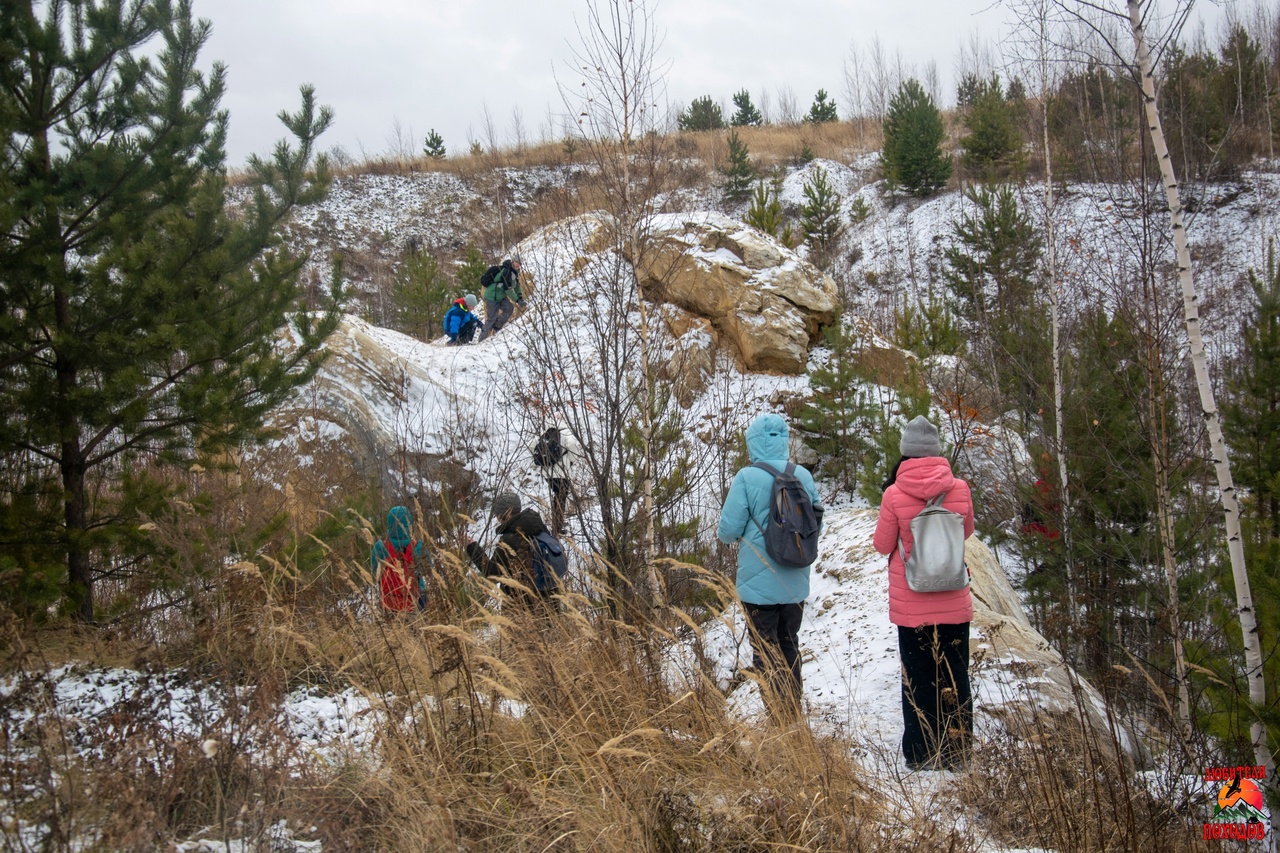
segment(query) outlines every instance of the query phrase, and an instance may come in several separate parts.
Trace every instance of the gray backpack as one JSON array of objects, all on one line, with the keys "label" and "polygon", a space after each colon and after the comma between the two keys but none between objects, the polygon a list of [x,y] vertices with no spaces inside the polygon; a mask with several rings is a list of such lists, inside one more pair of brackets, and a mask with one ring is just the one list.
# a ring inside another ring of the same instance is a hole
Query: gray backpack
[{"label": "gray backpack", "polygon": [[909,560],[900,536],[898,540],[899,552],[904,562],[906,580],[909,588],[917,592],[937,592],[958,590],[969,586],[969,577],[964,558],[964,517],[943,507],[946,491],[930,500],[910,524],[914,542]]}]

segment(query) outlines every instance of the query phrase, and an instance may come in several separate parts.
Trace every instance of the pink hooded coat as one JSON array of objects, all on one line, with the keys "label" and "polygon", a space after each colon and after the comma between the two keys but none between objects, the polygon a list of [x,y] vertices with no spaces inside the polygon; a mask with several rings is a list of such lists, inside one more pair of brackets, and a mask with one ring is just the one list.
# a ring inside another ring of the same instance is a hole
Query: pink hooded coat
[{"label": "pink hooded coat", "polygon": [[946,491],[944,507],[963,516],[966,539],[974,532],[974,514],[971,493],[966,481],[954,477],[948,459],[939,456],[903,460],[895,481],[884,494],[873,542],[878,553],[889,555],[889,590],[890,620],[895,625],[912,628],[924,625],[959,624],[970,622],[973,614],[972,599],[969,587],[956,591],[922,593],[912,591],[906,583],[903,560],[897,548],[900,535],[908,557],[914,544],[910,528],[911,521],[924,507],[927,501]]}]

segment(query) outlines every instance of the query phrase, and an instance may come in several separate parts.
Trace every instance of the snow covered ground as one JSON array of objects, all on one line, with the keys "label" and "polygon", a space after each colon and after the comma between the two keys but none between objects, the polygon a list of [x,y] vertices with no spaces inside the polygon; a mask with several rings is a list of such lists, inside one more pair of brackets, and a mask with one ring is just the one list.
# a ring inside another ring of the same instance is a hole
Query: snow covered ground
[{"label": "snow covered ground", "polygon": [[[530,361],[530,336],[516,322],[488,342],[458,349],[421,341],[350,318],[344,327],[343,364],[325,368],[343,390],[344,405],[364,405],[360,418],[389,442],[421,453],[459,455],[490,492],[511,487],[530,501],[544,500],[543,484],[527,452],[541,422],[509,403],[507,374]],[[901,721],[896,633],[888,621],[884,559],[870,549],[873,518],[854,504],[831,508],[803,627],[805,698],[814,729],[854,734],[872,783],[890,796],[906,794],[934,804],[946,789],[948,774],[907,774],[898,754]],[[25,693],[6,725],[19,728],[55,714],[101,736],[129,723],[115,712],[132,701],[163,709],[166,738],[201,745],[225,736],[217,721],[238,692],[175,674],[69,664],[42,675],[49,693],[12,675],[0,681],[0,697]],[[325,204],[303,212],[294,226],[296,244],[322,255],[347,236],[364,247],[374,234],[395,241],[447,242],[459,236],[451,230],[462,206],[480,199],[479,191],[451,175],[424,175],[342,178]],[[850,232],[862,256],[851,269],[869,282],[860,292],[861,307],[872,316],[913,286],[913,264],[922,270],[936,259],[965,203],[955,192],[920,204],[890,206],[867,182],[871,161],[851,166],[819,161],[786,177],[783,201],[798,204],[807,171],[822,166],[847,203],[856,195],[873,213]],[[1277,214],[1260,200],[1280,192],[1280,176],[1259,173],[1246,175],[1241,192],[1208,193],[1190,231],[1210,261],[1201,277],[1233,289],[1246,269],[1259,266]],[[289,735],[306,746],[307,760],[325,761],[365,752],[381,725],[366,696],[309,688],[290,692],[279,705],[279,718]],[[779,400],[809,393],[806,377],[726,374],[694,402],[686,418],[691,425],[722,416],[729,400],[731,428],[741,429],[757,412],[779,409]],[[563,326],[601,297],[567,274],[576,259],[563,245],[536,235],[520,247],[528,266],[546,287],[531,299],[531,311],[553,312],[552,322]],[[1119,209],[1106,187],[1073,187],[1064,201],[1064,244],[1078,264],[1100,263],[1103,247],[1082,242],[1082,237],[1122,228],[1130,212]],[[705,636],[717,676],[725,685],[750,656],[742,614],[733,608]],[[977,670],[974,685],[979,738],[1007,693],[995,670]],[[365,440],[334,420],[308,416],[281,446],[321,436],[335,443]],[[747,681],[731,693],[731,708],[744,720],[764,722],[757,688]],[[525,196],[565,178],[554,170],[522,177]],[[695,509],[714,521],[719,497],[711,486],[695,498]],[[1221,334],[1232,311],[1210,305],[1210,321]],[[686,671],[685,650],[671,648],[672,678]],[[178,848],[186,851],[224,850],[221,843],[203,839]],[[9,819],[5,832],[34,833]],[[701,440],[693,430],[686,437],[696,451]],[[1024,199],[1038,217],[1034,191]],[[965,814],[945,817],[963,825]],[[472,532],[484,535],[483,517]],[[293,849],[314,849],[297,840]],[[704,442],[699,459],[711,453]]]}]

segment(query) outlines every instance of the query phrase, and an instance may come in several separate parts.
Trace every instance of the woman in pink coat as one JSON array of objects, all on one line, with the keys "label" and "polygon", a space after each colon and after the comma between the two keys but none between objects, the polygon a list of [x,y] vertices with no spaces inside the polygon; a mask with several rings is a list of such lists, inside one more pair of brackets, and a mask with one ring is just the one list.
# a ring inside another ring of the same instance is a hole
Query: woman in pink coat
[{"label": "woman in pink coat", "polygon": [[963,516],[965,538],[974,532],[974,514],[969,484],[953,475],[949,461],[942,456],[938,428],[921,415],[906,425],[900,445],[902,458],[894,467],[886,483],[874,539],[876,551],[888,555],[890,621],[898,627],[900,656],[902,665],[903,753],[910,770],[962,767],[972,732],[972,699],[969,678],[969,626],[973,611],[969,588],[942,592],[914,592],[906,584],[904,560],[897,547],[900,538],[908,558],[914,545],[910,524],[928,501],[945,492],[943,507]]}]

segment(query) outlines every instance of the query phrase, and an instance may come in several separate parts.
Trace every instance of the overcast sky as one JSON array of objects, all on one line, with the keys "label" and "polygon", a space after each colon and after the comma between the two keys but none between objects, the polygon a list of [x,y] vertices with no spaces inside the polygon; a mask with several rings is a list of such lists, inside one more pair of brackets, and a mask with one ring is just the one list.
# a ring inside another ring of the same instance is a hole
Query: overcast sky
[{"label": "overcast sky", "polygon": [[[195,14],[213,22],[212,37],[201,56],[206,66],[216,59],[229,67],[228,91],[223,103],[230,111],[229,166],[239,166],[250,153],[266,153],[285,130],[275,117],[280,109],[296,109],[299,84],[314,84],[319,101],[335,108],[336,122],[320,141],[325,150],[340,145],[358,160],[395,148],[396,126],[417,152],[430,128],[440,132],[450,153],[464,153],[470,139],[485,141],[484,114],[486,106],[502,142],[514,139],[514,110],[519,109],[527,139],[540,139],[553,111],[558,139],[563,108],[555,78],[577,84],[569,59],[579,41],[574,20],[584,18],[585,0],[194,0]],[[779,88],[789,86],[803,112],[822,87],[844,108],[842,69],[852,43],[866,49],[877,36],[888,53],[898,52],[919,74],[931,59],[936,63],[944,101],[954,99],[954,71],[960,49],[977,39],[996,45],[1009,33],[1009,12],[993,0],[664,0],[656,5],[656,27],[664,39],[660,56],[670,62],[666,78],[667,100],[678,106],[707,93],[728,107],[732,93],[746,87],[758,105],[765,92],[776,110]],[[1221,11],[1201,2],[1214,27]]]}]

